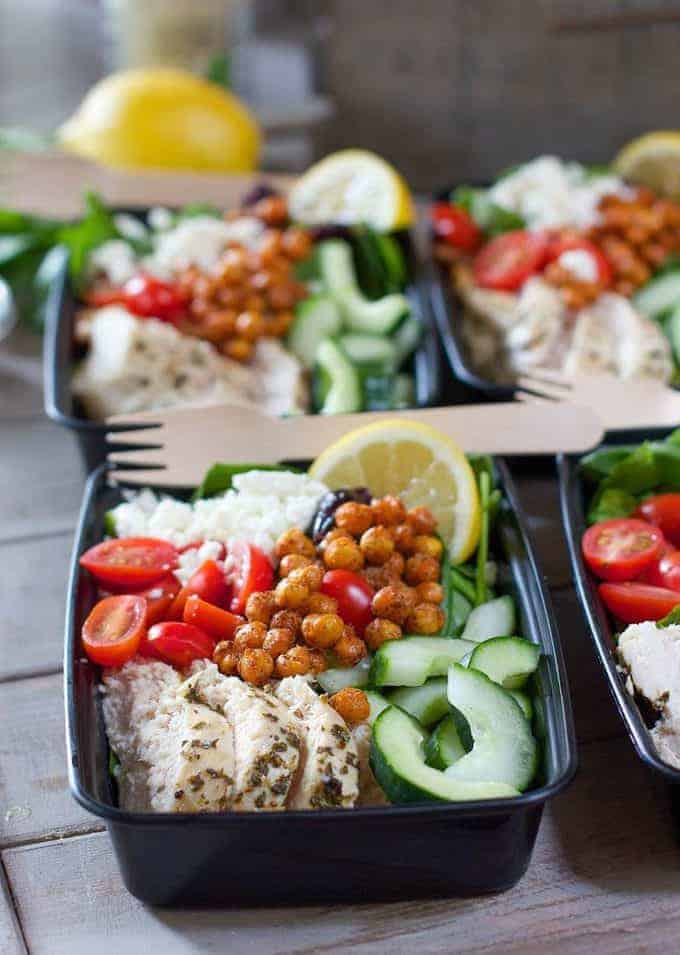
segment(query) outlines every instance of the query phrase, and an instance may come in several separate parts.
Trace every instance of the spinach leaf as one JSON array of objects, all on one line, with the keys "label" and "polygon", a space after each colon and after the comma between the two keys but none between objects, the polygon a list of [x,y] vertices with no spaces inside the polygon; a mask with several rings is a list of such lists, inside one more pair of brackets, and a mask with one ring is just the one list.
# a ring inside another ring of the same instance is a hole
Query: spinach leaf
[{"label": "spinach leaf", "polygon": [[452,204],[464,208],[486,234],[491,237],[510,231],[524,228],[525,222],[521,216],[494,203],[489,199],[488,191],[463,185],[456,188],[451,195],[450,200]]},{"label": "spinach leaf", "polygon": [[679,601],[679,605],[674,608],[670,613],[656,623],[657,628],[662,629],[675,624],[680,624],[680,593],[678,596]]},{"label": "spinach leaf", "polygon": [[634,512],[638,503],[637,498],[623,489],[602,487],[594,496],[587,514],[587,523],[592,524],[611,519],[627,517]]},{"label": "spinach leaf", "polygon": [[580,467],[583,477],[588,481],[596,482],[609,476],[613,468],[631,454],[634,449],[633,446],[619,446],[593,451],[581,459]]},{"label": "spinach leaf", "polygon": [[639,494],[652,489],[660,483],[661,477],[658,459],[653,446],[648,442],[644,442],[631,453],[614,465],[606,481],[606,487],[617,487],[632,494]]},{"label": "spinach leaf", "polygon": [[69,271],[76,290],[81,290],[85,282],[89,257],[94,249],[108,240],[120,237],[111,213],[97,195],[91,192],[85,196],[86,214],[82,219],[59,230],[58,241],[64,244],[69,252]]}]

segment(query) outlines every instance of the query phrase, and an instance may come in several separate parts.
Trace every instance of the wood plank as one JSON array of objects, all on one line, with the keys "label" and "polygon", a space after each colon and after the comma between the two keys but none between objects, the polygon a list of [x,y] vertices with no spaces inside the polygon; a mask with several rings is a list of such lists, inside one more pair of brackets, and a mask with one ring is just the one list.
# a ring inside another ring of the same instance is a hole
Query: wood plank
[{"label": "wood plank", "polygon": [[27,950],[24,944],[14,910],[4,872],[0,867],[0,951],[5,955],[26,955]]},{"label": "wood plank", "polygon": [[603,952],[659,951],[680,928],[677,900],[680,878],[672,818],[666,792],[651,780],[625,740],[584,745],[581,771],[572,787],[547,810],[530,870],[515,889],[495,897],[339,907],[187,912],[148,909],[128,895],[122,885],[107,835],[97,834],[5,850],[3,857],[29,946],[34,955],[79,955],[95,949],[103,955],[124,950],[125,946],[176,955],[201,950],[223,950],[226,943],[232,954],[247,953],[355,951],[360,955],[379,951],[436,953],[444,951],[494,952],[582,951],[591,944]]},{"label": "wood plank", "polygon": [[22,326],[17,326],[9,337],[0,344],[0,417],[5,418],[19,414],[38,413],[43,409],[42,381],[42,339],[39,334]]},{"label": "wood plank", "polygon": [[0,846],[102,827],[99,821],[80,808],[71,795],[68,788],[61,673],[0,685],[0,766]]},{"label": "wood plank", "polygon": [[60,669],[62,665],[66,585],[72,542],[71,532],[54,537],[26,539],[0,545],[0,592],[3,596],[0,612],[0,680]]},{"label": "wood plank", "polygon": [[85,474],[75,439],[71,434],[41,415],[0,419],[0,488],[0,542],[31,536],[60,533],[73,529],[80,506]]}]

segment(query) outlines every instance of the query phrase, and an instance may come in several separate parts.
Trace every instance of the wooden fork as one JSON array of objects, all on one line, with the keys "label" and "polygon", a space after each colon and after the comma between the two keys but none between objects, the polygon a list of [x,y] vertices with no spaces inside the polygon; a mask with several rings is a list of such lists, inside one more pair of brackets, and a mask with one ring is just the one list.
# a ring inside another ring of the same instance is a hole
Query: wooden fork
[{"label": "wooden fork", "polygon": [[467,452],[511,455],[554,454],[560,452],[583,452],[597,445],[603,437],[603,427],[592,411],[574,404],[552,402],[535,405],[507,402],[402,411],[323,416],[319,415],[273,418],[252,405],[217,405],[132,414],[124,418],[112,418],[106,423],[117,428],[106,435],[109,445],[108,461],[114,468],[114,476],[130,483],[188,487],[199,484],[208,468],[215,462],[226,461],[235,464],[265,464],[314,458],[329,445],[353,429],[378,422],[388,425],[401,418],[435,427],[459,443]]},{"label": "wooden fork", "polygon": [[637,428],[673,427],[680,426],[680,393],[659,382],[647,379],[623,380],[611,375],[579,375],[570,377],[559,371],[538,367],[523,375],[518,380],[517,398],[522,402],[531,403],[550,401],[573,402],[592,409],[601,420],[607,431]]}]

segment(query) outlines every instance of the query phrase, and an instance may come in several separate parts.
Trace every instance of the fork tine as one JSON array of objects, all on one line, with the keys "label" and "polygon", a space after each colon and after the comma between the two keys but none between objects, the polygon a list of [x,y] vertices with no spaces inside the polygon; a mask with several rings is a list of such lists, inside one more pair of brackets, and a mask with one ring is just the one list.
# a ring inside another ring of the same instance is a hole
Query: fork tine
[{"label": "fork tine", "polygon": [[121,468],[142,466],[146,467],[166,467],[167,455],[164,445],[157,445],[152,447],[147,447],[124,448],[120,450],[112,450],[108,452],[107,457],[109,463]]},{"label": "fork tine", "polygon": [[523,375],[519,378],[517,383],[519,388],[525,392],[555,400],[564,400],[570,398],[570,390],[554,384],[546,382]]},{"label": "fork tine", "polygon": [[162,439],[163,425],[157,423],[149,426],[131,427],[125,430],[117,430],[107,431],[106,436],[107,444],[111,447],[118,445],[126,445],[140,447],[150,444],[158,445]]}]

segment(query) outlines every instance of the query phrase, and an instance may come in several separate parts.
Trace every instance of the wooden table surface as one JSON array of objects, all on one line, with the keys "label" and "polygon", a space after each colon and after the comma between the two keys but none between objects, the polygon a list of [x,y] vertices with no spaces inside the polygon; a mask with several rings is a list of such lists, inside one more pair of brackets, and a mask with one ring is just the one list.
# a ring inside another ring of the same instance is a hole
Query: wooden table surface
[{"label": "wooden table surface", "polygon": [[522,475],[520,488],[551,589],[568,663],[579,745],[579,773],[570,788],[546,808],[530,869],[517,886],[503,895],[475,899],[309,908],[186,912],[148,909],[124,890],[109,840],[99,821],[79,808],[68,792],[64,741],[61,664],[67,563],[85,476],[73,437],[47,421],[42,412],[40,343],[32,334],[19,329],[0,349],[0,851],[0,952],[64,955],[152,952],[306,953],[352,951],[356,953],[585,951],[589,947],[604,952],[674,951],[673,938],[680,929],[678,846],[668,790],[643,768],[625,734],[595,657],[573,590],[559,518],[555,483],[543,472]]}]

